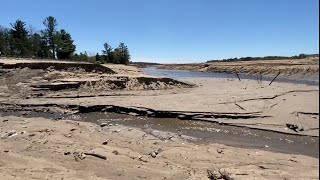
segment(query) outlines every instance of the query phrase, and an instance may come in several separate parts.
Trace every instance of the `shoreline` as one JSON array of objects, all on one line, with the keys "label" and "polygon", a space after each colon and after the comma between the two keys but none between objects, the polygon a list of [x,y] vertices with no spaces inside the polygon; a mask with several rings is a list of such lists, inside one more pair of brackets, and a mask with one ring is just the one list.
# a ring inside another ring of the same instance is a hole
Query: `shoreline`
[{"label": "shoreline", "polygon": [[[237,78],[236,74],[233,74],[221,72],[222,73],[215,72],[211,72],[192,70],[186,70],[164,69],[158,69],[157,67],[153,66],[154,67],[150,67],[142,68],[144,72],[145,73],[149,75],[156,75],[162,77],[168,77],[179,80],[197,79],[202,78],[232,78],[237,79]],[[303,84],[313,86],[318,86],[319,84],[319,77],[311,77],[309,76],[305,77],[301,77],[283,76],[280,74],[275,80],[275,82],[289,83],[294,84]],[[241,79],[250,80],[257,80],[257,75],[250,75],[239,73],[239,75]],[[263,81],[267,81],[271,82],[271,80],[276,76],[268,75],[269,74],[261,76]]]}]

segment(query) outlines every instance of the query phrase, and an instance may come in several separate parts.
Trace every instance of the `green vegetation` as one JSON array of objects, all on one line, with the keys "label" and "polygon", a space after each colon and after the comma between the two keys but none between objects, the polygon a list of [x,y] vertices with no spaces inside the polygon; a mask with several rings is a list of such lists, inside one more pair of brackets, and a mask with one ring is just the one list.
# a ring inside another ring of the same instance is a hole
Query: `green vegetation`
[{"label": "green vegetation", "polygon": [[243,61],[262,60],[276,60],[293,59],[303,59],[309,57],[319,57],[319,55],[317,54],[313,54],[309,55],[305,54],[299,54],[301,55],[291,56],[274,56],[256,57],[249,57],[233,58],[218,60],[211,60],[207,61],[207,63],[216,62],[223,62],[228,61],[226,62]]},{"label": "green vegetation", "polygon": [[44,30],[36,31],[31,28],[28,30],[26,27],[26,23],[21,20],[16,20],[11,26],[11,28],[0,26],[0,56],[29,58],[54,59],[59,59],[79,61],[84,61],[106,63],[129,64],[130,56],[128,48],[123,42],[118,47],[114,49],[107,43],[103,44],[104,49],[100,56],[98,52],[96,55],[90,55],[86,52],[75,53],[76,51],[76,47],[70,33],[69,33],[64,29],[58,30],[58,21],[54,17],[50,16],[43,20]]}]

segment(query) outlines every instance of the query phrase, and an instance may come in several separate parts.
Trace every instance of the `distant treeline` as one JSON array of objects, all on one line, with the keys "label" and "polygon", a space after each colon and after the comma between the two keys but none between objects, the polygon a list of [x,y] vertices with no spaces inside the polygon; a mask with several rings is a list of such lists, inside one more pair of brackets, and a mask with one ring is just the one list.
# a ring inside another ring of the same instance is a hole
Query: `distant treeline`
[{"label": "distant treeline", "polygon": [[310,57],[319,57],[319,54],[299,54],[301,55],[289,56],[274,56],[256,57],[247,57],[235,58],[231,58],[219,60],[210,60],[206,62],[208,63],[215,62],[219,62],[230,61],[228,62],[237,61],[244,61],[261,60],[277,60],[294,59],[302,59]]},{"label": "distant treeline", "polygon": [[147,62],[130,62],[131,64],[142,65],[162,65],[158,63]]},{"label": "distant treeline", "polygon": [[122,42],[118,47],[114,49],[107,43],[104,44],[104,49],[101,54],[89,55],[85,52],[76,53],[76,47],[70,33],[69,33],[64,29],[59,30],[57,27],[58,23],[54,17],[50,16],[43,20],[44,29],[40,30],[36,30],[31,26],[26,27],[26,23],[21,20],[17,20],[11,24],[11,28],[7,28],[0,25],[0,56],[28,58],[55,59],[65,59],[79,61],[89,61],[94,62],[98,61],[102,63],[107,63],[128,64],[130,59],[129,49]]},{"label": "distant treeline", "polygon": [[143,68],[149,66],[160,65],[162,65],[158,63],[146,62],[130,62],[131,65],[134,65],[138,67]]}]

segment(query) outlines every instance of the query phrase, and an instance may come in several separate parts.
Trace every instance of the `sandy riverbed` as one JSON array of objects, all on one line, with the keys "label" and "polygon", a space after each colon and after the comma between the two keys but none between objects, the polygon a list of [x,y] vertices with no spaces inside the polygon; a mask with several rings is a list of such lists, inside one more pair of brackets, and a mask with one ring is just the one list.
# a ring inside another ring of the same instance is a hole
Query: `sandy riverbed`
[{"label": "sandy riverbed", "polygon": [[[23,68],[14,68],[18,62],[9,61],[11,69],[0,69],[0,95],[1,111],[5,112],[11,109],[19,110],[21,106],[37,112],[44,110],[48,112],[59,111],[72,114],[77,112],[80,108],[90,111],[98,107],[105,111],[110,110],[123,113],[142,112],[180,118],[191,117],[195,120],[203,120],[247,127],[300,135],[319,136],[319,88],[315,86],[275,82],[269,86],[267,82],[259,83],[253,80],[221,79],[215,79],[203,78],[178,81],[168,78],[154,77],[143,74],[139,69],[131,66],[111,65],[95,66],[78,64],[79,68],[66,69],[59,61],[55,65],[59,70],[50,67],[43,69],[29,61],[23,61]],[[284,154],[252,149],[243,149],[217,144],[195,144],[176,134],[149,129],[148,133],[143,129],[112,125],[103,128],[87,122],[61,121],[54,121],[44,118],[31,118],[11,116],[0,117],[0,179],[207,179],[207,169],[216,173],[219,169],[227,172],[236,179],[319,179],[318,159],[309,156]],[[83,160],[83,152],[103,154],[107,160],[87,155]],[[163,150],[154,158],[148,154],[159,149]],[[295,130],[288,128],[288,124],[298,126]],[[106,146],[101,144],[107,139],[111,140]],[[9,59],[0,62],[7,63]],[[31,69],[25,66],[29,66],[36,69]]]}]

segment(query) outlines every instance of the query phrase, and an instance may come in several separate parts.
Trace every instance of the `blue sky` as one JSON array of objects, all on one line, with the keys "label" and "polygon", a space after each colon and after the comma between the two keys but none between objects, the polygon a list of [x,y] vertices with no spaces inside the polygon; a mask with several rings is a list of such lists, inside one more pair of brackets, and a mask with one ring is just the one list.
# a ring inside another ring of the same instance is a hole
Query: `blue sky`
[{"label": "blue sky", "polygon": [[104,41],[108,43],[115,48],[120,42],[124,42],[129,48],[133,61],[149,61],[167,63],[200,62],[212,59],[219,59],[233,57],[279,55],[293,55],[301,53],[318,53],[319,45],[319,0],[159,0],[155,1],[147,0],[67,0],[6,0],[1,2],[0,25],[7,27],[17,19],[20,19],[39,30],[44,28],[42,22],[44,18],[50,15],[55,17],[59,21],[58,29],[63,28],[70,32],[77,46],[77,52],[86,51],[93,54],[102,50]]}]

